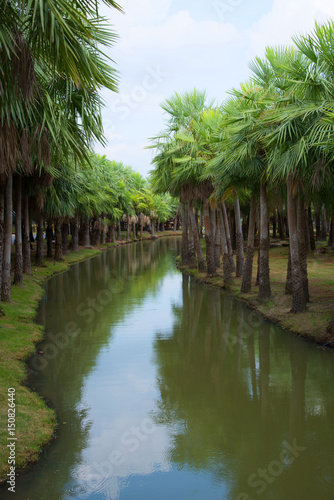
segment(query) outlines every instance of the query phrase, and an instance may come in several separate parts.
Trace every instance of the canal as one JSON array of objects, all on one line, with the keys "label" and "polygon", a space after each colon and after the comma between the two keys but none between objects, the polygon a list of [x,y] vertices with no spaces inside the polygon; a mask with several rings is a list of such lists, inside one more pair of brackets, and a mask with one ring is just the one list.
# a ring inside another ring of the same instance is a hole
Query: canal
[{"label": "canal", "polygon": [[[175,257],[179,252],[181,239],[170,237],[151,242],[141,242],[112,249],[94,258],[73,266],[68,271],[47,281],[37,320],[45,327],[46,337],[38,349],[45,354],[38,354],[29,361],[29,384],[56,410],[58,422],[56,438],[43,453],[40,462],[17,478],[15,500],[58,500],[81,499],[104,500],[268,500],[332,500],[334,496],[334,352],[321,350],[257,316],[241,303],[224,292],[183,276],[175,267]],[[0,498],[12,498],[12,494],[1,487]]]}]

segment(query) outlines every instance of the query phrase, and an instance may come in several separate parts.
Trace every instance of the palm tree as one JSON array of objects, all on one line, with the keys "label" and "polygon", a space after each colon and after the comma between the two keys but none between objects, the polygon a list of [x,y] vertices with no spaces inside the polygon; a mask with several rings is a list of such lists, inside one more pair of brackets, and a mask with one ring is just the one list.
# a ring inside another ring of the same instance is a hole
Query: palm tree
[{"label": "palm tree", "polygon": [[252,285],[252,275],[254,252],[254,246],[255,224],[256,200],[254,193],[253,195],[252,193],[251,202],[249,220],[248,240],[247,243],[246,258],[243,279],[241,287],[241,293],[250,293]]},{"label": "palm tree", "polygon": [[307,273],[307,252],[305,238],[305,230],[306,222],[304,206],[305,190],[313,191],[323,181],[325,160],[324,155],[319,143],[330,137],[331,127],[322,123],[322,118],[328,109],[331,87],[323,60],[315,46],[320,39],[322,44],[325,40],[323,31],[318,26],[313,36],[294,39],[299,49],[267,49],[266,62],[258,60],[254,68],[258,79],[271,83],[280,92],[280,99],[266,120],[276,125],[267,137],[267,143],[271,148],[269,168],[275,179],[288,184],[288,216],[290,240],[290,252],[288,276],[291,268],[292,288],[292,312],[304,311],[309,297]]},{"label": "palm tree", "polygon": [[[259,258],[260,267],[259,294],[260,299],[268,299],[271,294],[269,274],[269,248],[268,215],[266,187],[266,162],[267,154],[263,142],[263,133],[259,119],[266,108],[266,92],[264,88],[256,85],[253,81],[241,85],[240,89],[234,89],[230,92],[232,96],[221,108],[223,116],[223,132],[220,136],[216,148],[216,155],[210,163],[209,168],[217,182],[222,193],[229,193],[238,186],[244,187],[246,183],[251,189],[253,196],[259,189],[260,199],[260,235]],[[239,275],[243,266],[243,239],[238,204],[236,204],[235,213],[239,236],[238,241],[238,253]],[[251,271],[254,249],[248,251],[247,280],[251,280]],[[254,236],[249,236],[249,243],[254,245]],[[249,281],[245,285],[248,289],[252,285]]]},{"label": "palm tree", "polygon": [[[87,123],[85,114],[79,127],[60,127],[56,109],[61,101],[47,86],[45,82],[61,79],[76,87],[82,95],[81,106],[87,98],[103,85],[115,90],[116,80],[115,71],[105,62],[103,53],[97,44],[111,45],[115,37],[114,33],[105,31],[105,22],[97,17],[98,5],[96,1],[88,0],[85,4],[85,9],[73,8],[73,4],[68,0],[57,2],[49,0],[39,1],[13,3],[4,2],[0,8],[2,19],[0,30],[0,57],[1,61],[0,84],[4,96],[0,108],[1,127],[0,132],[0,150],[1,176],[7,184],[6,201],[11,207],[11,191],[8,186],[12,184],[11,176],[20,163],[26,173],[32,157],[37,156],[39,168],[48,163],[49,149],[46,139],[47,132],[53,141],[55,151],[64,141],[56,141],[60,136],[82,155],[83,136],[77,133],[80,127],[85,133],[85,140],[95,136],[101,138],[100,114],[91,113],[95,118]],[[3,270],[6,275],[3,280],[4,291],[2,296],[10,300],[10,255],[9,240],[11,240],[10,215],[7,209],[6,222],[6,229]],[[105,4],[119,9],[118,5],[110,0],[105,0]],[[20,251],[18,246],[17,265],[20,261]],[[95,97],[96,104],[100,107],[99,99]],[[63,116],[63,124],[69,116]],[[69,97],[74,102],[74,93]],[[15,280],[21,280],[18,273]],[[20,234],[17,239],[19,246]]]},{"label": "palm tree", "polygon": [[200,120],[204,109],[209,106],[205,92],[198,92],[196,89],[192,92],[181,94],[176,93],[162,104],[162,109],[170,115],[166,131],[153,139],[153,146],[158,152],[152,163],[157,167],[151,173],[152,185],[157,192],[169,192],[174,196],[178,195],[182,204],[182,229],[183,233],[182,246],[182,263],[192,266],[196,266],[195,249],[197,253],[197,264],[202,271],[204,261],[198,237],[198,230],[193,217],[193,203],[199,200],[203,202],[204,222],[206,229],[207,258],[208,274],[215,274],[216,270],[214,262],[214,238],[211,234],[211,228],[214,217],[210,215],[211,209],[208,202],[208,198],[213,191],[211,181],[199,182],[199,176],[203,170],[203,160],[197,158],[199,145],[196,141],[196,121]]}]

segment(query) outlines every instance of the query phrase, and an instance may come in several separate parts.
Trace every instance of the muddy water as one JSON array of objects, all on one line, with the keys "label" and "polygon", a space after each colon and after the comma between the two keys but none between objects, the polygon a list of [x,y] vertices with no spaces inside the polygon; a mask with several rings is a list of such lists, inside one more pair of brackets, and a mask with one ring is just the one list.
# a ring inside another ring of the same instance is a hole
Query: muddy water
[{"label": "muddy water", "polygon": [[56,439],[47,449],[38,464],[17,479],[15,496],[0,488],[0,498],[57,500],[61,499],[180,500],[248,500],[252,499],[299,500],[334,499],[334,352],[325,352],[287,333],[258,317],[225,293],[181,276],[173,263],[180,243],[179,239],[167,238],[152,242],[143,242],[115,249],[73,267],[66,273],[49,280],[37,320],[44,325],[47,337],[40,349],[46,352],[30,361],[30,384],[56,409],[59,425]]}]

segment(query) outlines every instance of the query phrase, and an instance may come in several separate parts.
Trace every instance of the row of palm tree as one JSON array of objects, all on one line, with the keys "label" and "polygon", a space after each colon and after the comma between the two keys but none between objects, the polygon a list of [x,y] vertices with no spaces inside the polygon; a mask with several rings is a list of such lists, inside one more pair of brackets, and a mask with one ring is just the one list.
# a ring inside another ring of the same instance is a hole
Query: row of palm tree
[{"label": "row of palm tree", "polygon": [[[121,232],[121,225],[127,230],[127,238],[129,242],[131,230],[133,238],[137,238],[137,229],[140,228],[140,238],[143,234],[143,230],[146,226],[154,237],[155,228],[159,231],[166,221],[175,216],[177,208],[177,202],[168,194],[163,195],[153,194],[146,179],[132,168],[121,163],[107,160],[105,156],[100,156],[92,154],[86,167],[77,172],[74,180],[69,173],[55,180],[45,191],[42,219],[47,221],[47,256],[59,260],[68,248],[68,241],[69,227],[71,228],[71,249],[77,251],[80,245],[87,247],[94,245],[105,244],[106,240],[115,243],[117,234],[117,239],[122,239]],[[55,228],[55,251],[52,245],[53,227]],[[43,249],[39,250],[37,241],[36,255],[44,255]]]},{"label": "row of palm tree", "polygon": [[[18,185],[24,194],[30,186],[26,178],[15,174],[19,182],[14,188],[15,214],[15,242],[14,267],[14,284],[22,284],[24,274],[31,275],[31,265],[41,265],[45,257],[60,261],[68,250],[78,251],[80,246],[86,247],[103,245],[108,242],[116,243],[116,231],[118,240],[122,240],[121,229],[126,229],[128,242],[132,231],[132,238],[137,240],[137,230],[139,229],[141,238],[145,227],[155,238],[155,232],[164,229],[165,222],[174,217],[178,207],[178,201],[167,194],[153,194],[146,179],[130,167],[91,153],[85,165],[78,169],[70,161],[63,167],[62,172],[53,179],[52,183],[40,188],[39,196],[24,195],[25,206],[23,220],[17,207]],[[36,226],[36,242],[32,256],[33,226]],[[24,242],[23,247],[20,240],[23,224]]]},{"label": "row of palm tree", "polygon": [[[99,2],[95,0],[74,3],[69,0],[17,0],[13,2],[1,2],[0,52],[0,279],[2,300],[7,301],[11,299],[11,261],[12,211],[16,213],[16,256],[15,283],[22,283],[22,270],[29,272],[29,262],[22,257],[28,256],[29,238],[29,220],[32,212],[38,221],[38,242],[42,242],[42,211],[45,189],[52,184],[54,178],[75,178],[85,162],[89,161],[89,154],[93,140],[104,142],[101,114],[102,101],[99,92],[102,87],[115,91],[117,87],[117,73],[101,49],[113,46],[116,36],[110,28],[107,21],[99,15]],[[103,0],[106,5],[117,10],[122,10],[113,0]],[[24,231],[22,236],[21,227],[22,215],[24,220]],[[69,164],[76,166],[70,170]],[[22,246],[27,250],[23,254]]]},{"label": "row of palm tree", "polygon": [[[326,237],[326,224],[329,220],[330,231],[329,245],[333,246],[334,204],[333,190],[334,74],[334,23],[330,21],[324,24],[316,24],[312,33],[293,38],[294,46],[267,48],[264,58],[257,58],[250,65],[252,75],[249,81],[230,91],[227,99],[220,105],[208,101],[206,93],[197,91],[174,95],[163,103],[162,108],[168,115],[165,130],[152,139],[152,147],[156,152],[150,179],[156,192],[168,193],[179,197],[182,207],[183,236],[182,263],[205,271],[213,277],[219,267],[223,268],[225,285],[229,286],[234,272],[242,278],[241,292],[251,292],[255,234],[259,239],[258,274],[259,299],[268,300],[271,296],[269,257],[269,221],[278,222],[280,238],[289,237],[289,260],[287,274],[286,292],[292,294],[292,312],[305,311],[309,298],[307,271],[307,252],[315,248],[313,216],[323,215],[323,231]],[[198,218],[202,213],[204,218],[206,250],[205,264],[199,239]],[[248,239],[244,258],[244,236]],[[236,263],[233,258],[233,246],[236,253]]]}]

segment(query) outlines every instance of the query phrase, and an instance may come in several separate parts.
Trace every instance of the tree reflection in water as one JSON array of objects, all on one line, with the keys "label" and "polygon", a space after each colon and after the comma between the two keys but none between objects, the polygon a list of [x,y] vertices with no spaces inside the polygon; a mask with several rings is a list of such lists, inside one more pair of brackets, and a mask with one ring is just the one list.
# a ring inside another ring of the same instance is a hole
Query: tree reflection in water
[{"label": "tree reflection in water", "polygon": [[[332,490],[326,482],[315,479],[316,472],[334,456],[331,446],[328,450],[328,440],[333,440],[332,419],[334,408],[334,397],[324,382],[333,380],[334,368],[332,357],[289,335],[251,312],[240,302],[211,287],[199,285],[192,278],[182,276],[183,304],[174,306],[175,325],[171,336],[157,335],[155,342],[155,359],[158,369],[159,398],[154,420],[169,428],[171,442],[167,458],[180,470],[190,470],[212,475],[214,482],[226,486],[229,499],[253,498],[266,489],[265,497],[278,499],[317,498],[332,499]],[[304,448],[290,465],[284,442]],[[324,462],[323,447],[329,451]],[[280,457],[286,457],[283,465]]]}]

